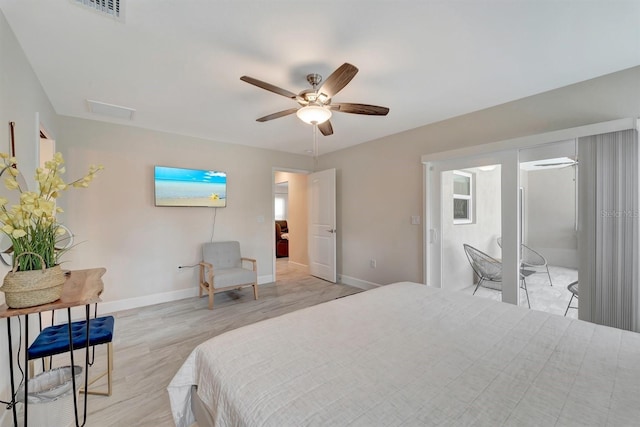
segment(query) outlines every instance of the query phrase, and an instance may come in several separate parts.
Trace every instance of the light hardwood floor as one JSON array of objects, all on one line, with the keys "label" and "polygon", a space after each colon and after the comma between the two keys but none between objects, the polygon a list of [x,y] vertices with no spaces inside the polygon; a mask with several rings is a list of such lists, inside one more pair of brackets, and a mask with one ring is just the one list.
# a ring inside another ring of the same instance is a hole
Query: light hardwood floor
[{"label": "light hardwood floor", "polygon": [[[114,370],[113,393],[111,397],[89,396],[87,426],[173,426],[166,387],[183,362],[195,346],[211,337],[245,325],[361,291],[357,288],[329,283],[307,275],[305,269],[288,264],[285,260],[278,260],[278,282],[259,286],[259,300],[254,301],[252,288],[215,294],[215,307],[213,311],[207,310],[207,298],[193,298],[115,313],[114,358]],[[105,366],[106,346],[100,346],[96,352],[96,367],[92,369],[98,372]]]}]

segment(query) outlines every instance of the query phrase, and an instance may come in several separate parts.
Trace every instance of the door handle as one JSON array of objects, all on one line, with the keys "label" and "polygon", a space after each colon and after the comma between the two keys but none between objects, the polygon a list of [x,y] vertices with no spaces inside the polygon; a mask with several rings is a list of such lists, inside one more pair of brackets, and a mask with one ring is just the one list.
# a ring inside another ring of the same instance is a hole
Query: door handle
[{"label": "door handle", "polygon": [[325,230],[328,232],[334,234],[332,233],[336,233],[337,230],[335,229],[328,229],[330,230]]}]

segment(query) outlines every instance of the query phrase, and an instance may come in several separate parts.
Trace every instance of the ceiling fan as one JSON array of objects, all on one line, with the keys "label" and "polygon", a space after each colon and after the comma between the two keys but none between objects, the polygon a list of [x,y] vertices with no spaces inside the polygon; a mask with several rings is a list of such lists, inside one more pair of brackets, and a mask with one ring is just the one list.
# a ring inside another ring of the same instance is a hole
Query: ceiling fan
[{"label": "ceiling fan", "polygon": [[358,68],[348,63],[345,63],[337,69],[320,85],[322,81],[322,76],[318,74],[307,74],[307,80],[313,88],[303,90],[297,94],[248,76],[241,76],[241,80],[253,85],[296,101],[300,106],[271,114],[257,119],[258,122],[264,122],[289,115],[295,113],[303,121],[310,124],[317,125],[322,134],[326,136],[333,134],[333,129],[329,120],[333,111],[345,113],[384,116],[389,112],[389,108],[373,105],[354,103],[332,103],[332,98],[349,83],[358,72]]}]

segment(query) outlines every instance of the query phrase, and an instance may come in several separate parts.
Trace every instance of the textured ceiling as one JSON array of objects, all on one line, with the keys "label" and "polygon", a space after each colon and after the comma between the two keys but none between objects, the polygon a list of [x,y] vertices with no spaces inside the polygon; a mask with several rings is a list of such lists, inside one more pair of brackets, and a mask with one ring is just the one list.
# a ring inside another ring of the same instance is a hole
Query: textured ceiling
[{"label": "textured ceiling", "polygon": [[[319,138],[319,153],[326,153],[402,131],[624,69],[640,64],[640,1],[547,1],[541,0],[419,1],[195,0],[124,0],[124,22],[116,21],[80,7],[72,0],[0,0],[0,6],[58,114],[113,122],[210,139],[304,154],[312,145],[312,128],[292,115],[264,123],[255,122],[257,117],[297,106],[296,102],[239,81],[245,74],[297,93],[308,86],[305,77],[309,72],[327,76],[345,61],[356,65],[360,71],[345,89],[334,97],[335,102],[360,102],[390,107],[389,116],[377,117],[335,113],[332,119],[335,135]],[[133,120],[113,119],[88,112],[87,98],[136,109]]]}]

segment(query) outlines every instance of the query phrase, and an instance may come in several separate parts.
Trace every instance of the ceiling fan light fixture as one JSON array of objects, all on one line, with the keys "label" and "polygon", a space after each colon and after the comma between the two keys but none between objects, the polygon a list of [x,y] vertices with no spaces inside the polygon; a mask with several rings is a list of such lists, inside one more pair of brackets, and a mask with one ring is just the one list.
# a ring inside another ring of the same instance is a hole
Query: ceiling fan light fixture
[{"label": "ceiling fan light fixture", "polygon": [[296,114],[300,119],[306,123],[311,124],[320,124],[325,122],[331,118],[332,114],[330,110],[326,108],[316,105],[308,105],[297,110]]},{"label": "ceiling fan light fixture", "polygon": [[320,93],[318,94],[317,95],[317,100],[322,103],[325,104],[329,101],[329,97],[325,94],[324,93]]}]

